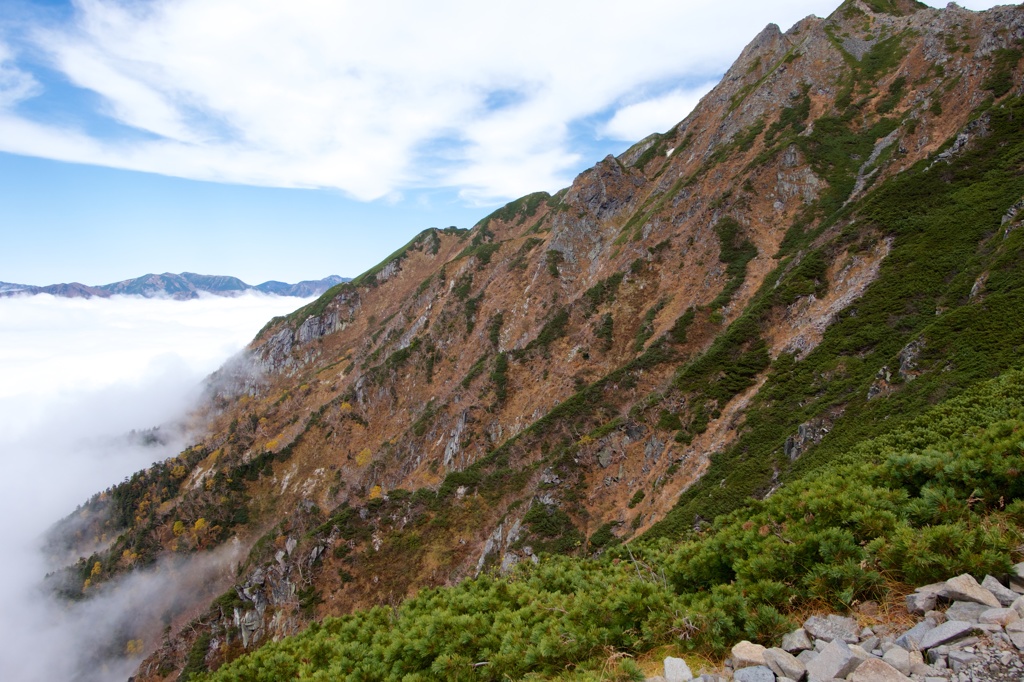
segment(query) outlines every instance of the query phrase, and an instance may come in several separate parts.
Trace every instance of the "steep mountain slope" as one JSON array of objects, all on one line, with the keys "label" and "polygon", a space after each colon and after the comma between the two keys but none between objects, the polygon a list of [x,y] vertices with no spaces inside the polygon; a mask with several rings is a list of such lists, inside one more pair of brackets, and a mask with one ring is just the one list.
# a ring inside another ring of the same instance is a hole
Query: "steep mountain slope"
[{"label": "steep mountain slope", "polygon": [[978,14],[954,7],[930,10],[914,3],[853,0],[826,19],[809,17],[787,31],[767,26],[687,120],[582,173],[566,191],[524,196],[466,231],[428,229],[375,268],[286,317],[270,321],[245,355],[213,377],[205,419],[209,434],[200,444],[89,501],[63,540],[84,547],[102,537],[116,539],[65,573],[58,589],[77,599],[119,572],[236,541],[246,554],[212,606],[184,604],[164,617],[174,633],[141,667],[139,679],[159,679],[220,664],[319,617],[375,605],[395,605],[423,586],[449,585],[491,568],[503,570],[544,553],[592,554],[632,536],[686,538],[708,523],[839,457],[854,443],[896,427],[933,405],[1020,363],[1024,356],[1022,234],[1018,212],[1024,192],[1021,70],[1024,9],[1009,6]]},{"label": "steep mountain slope", "polygon": [[218,295],[230,296],[254,290],[277,295],[303,297],[319,295],[331,287],[349,280],[335,275],[319,280],[307,280],[294,284],[272,281],[252,286],[235,277],[205,275],[186,272],[179,273],[148,274],[140,277],[104,285],[88,286],[77,283],[40,286],[0,283],[0,296],[47,293],[59,297],[77,298],[108,297],[115,295],[129,295],[151,297],[169,297],[181,300],[194,299],[202,292]]}]

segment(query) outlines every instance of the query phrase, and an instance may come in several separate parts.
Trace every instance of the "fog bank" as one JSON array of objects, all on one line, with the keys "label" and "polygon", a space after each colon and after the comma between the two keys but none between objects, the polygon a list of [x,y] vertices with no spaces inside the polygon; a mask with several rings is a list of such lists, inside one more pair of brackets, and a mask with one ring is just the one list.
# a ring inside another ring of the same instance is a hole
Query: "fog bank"
[{"label": "fog bank", "polygon": [[167,610],[179,594],[223,571],[234,557],[205,555],[197,563],[167,565],[107,587],[101,595],[75,605],[57,604],[40,590],[41,579],[50,570],[39,551],[41,534],[91,496],[154,462],[176,454],[186,444],[181,434],[170,433],[166,443],[147,447],[124,437],[125,433],[171,423],[183,415],[197,395],[202,379],[251,340],[269,318],[292,311],[307,301],[253,294],[235,298],[209,297],[188,301],[116,297],[109,299],[64,299],[43,295],[0,299],[0,501],[0,545],[6,557],[0,564],[0,666],[5,678],[27,682],[78,679],[91,681],[126,680],[134,660],[95,659],[102,642],[142,610]]}]

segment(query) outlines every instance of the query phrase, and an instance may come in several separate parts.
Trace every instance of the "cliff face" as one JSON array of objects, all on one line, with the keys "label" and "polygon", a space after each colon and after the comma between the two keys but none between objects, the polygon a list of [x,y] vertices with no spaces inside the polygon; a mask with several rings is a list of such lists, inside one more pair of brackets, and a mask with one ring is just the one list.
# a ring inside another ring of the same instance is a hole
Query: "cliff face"
[{"label": "cliff face", "polygon": [[[779,486],[787,476],[874,420],[914,409],[1020,358],[1019,339],[994,334],[977,341],[988,365],[948,341],[956,327],[966,340],[976,325],[998,326],[1006,309],[997,295],[1017,296],[1006,277],[1019,250],[1014,206],[1024,192],[1018,173],[978,198],[950,193],[948,201],[974,207],[962,227],[950,227],[948,210],[931,216],[970,158],[994,158],[1018,108],[1024,11],[1010,6],[982,13],[853,0],[826,19],[809,17],[785,32],[770,24],[744,51],[716,88],[677,126],[598,163],[557,195],[531,194],[490,215],[471,230],[427,230],[376,268],[263,329],[244,356],[211,380],[207,437],[190,450],[93,500],[83,511],[78,536],[122,533],[109,551],[85,562],[109,561],[112,574],[130,567],[125,551],[145,559],[238,541],[250,552],[213,606],[178,613],[178,620],[199,616],[142,664],[139,679],[166,679],[194,658],[209,667],[324,615],[399,600],[421,586],[444,584],[551,552],[589,553],[640,534],[676,536]],[[924,222],[912,231],[899,209],[901,196]],[[72,572],[65,590],[81,592]]]}]

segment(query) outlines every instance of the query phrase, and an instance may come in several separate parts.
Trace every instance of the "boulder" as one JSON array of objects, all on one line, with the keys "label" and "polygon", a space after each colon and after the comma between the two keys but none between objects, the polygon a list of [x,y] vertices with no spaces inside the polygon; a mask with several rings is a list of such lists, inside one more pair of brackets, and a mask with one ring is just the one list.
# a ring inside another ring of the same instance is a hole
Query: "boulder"
[{"label": "boulder", "polygon": [[851,651],[856,656],[862,659],[866,659],[871,657],[871,654],[861,646],[858,644],[850,644],[849,647]]},{"label": "boulder", "polygon": [[813,646],[805,630],[800,628],[784,636],[782,641],[781,648],[791,653],[796,654],[800,652],[813,649]]},{"label": "boulder", "polygon": [[743,668],[757,666],[763,666],[766,664],[764,654],[766,650],[763,646],[744,640],[734,646],[731,651],[734,669],[738,671]]},{"label": "boulder", "polygon": [[1024,617],[1024,597],[1018,597],[1011,606],[1023,619]]},{"label": "boulder", "polygon": [[977,603],[962,601],[958,601],[949,607],[945,614],[946,620],[956,620],[976,623],[980,621],[980,615],[992,607]]},{"label": "boulder", "polygon": [[922,615],[935,608],[937,597],[936,593],[928,592],[916,592],[906,596],[906,608],[909,614]]},{"label": "boulder", "polygon": [[1005,633],[1013,645],[1020,651],[1024,651],[1024,620],[1020,620],[1008,624],[1005,629]]},{"label": "boulder", "polygon": [[848,682],[910,682],[911,679],[895,668],[882,660],[872,658],[864,662],[852,673],[846,678]]},{"label": "boulder", "polygon": [[829,682],[835,678],[845,678],[859,666],[862,660],[853,654],[846,643],[839,639],[835,639],[812,661],[806,666],[810,682]]},{"label": "boulder", "polygon": [[830,642],[837,638],[847,643],[855,643],[859,641],[858,633],[859,628],[855,620],[851,618],[838,616],[833,614],[825,617],[813,616],[806,621],[803,628],[809,636],[823,641]]},{"label": "boulder", "polygon": [[939,596],[950,601],[964,601],[984,604],[994,608],[1002,607],[999,601],[991,592],[979,585],[973,576],[965,574],[947,580],[944,588],[939,592]]},{"label": "boulder", "polygon": [[921,640],[926,633],[936,627],[936,623],[929,619],[925,619],[903,634],[894,641],[895,645],[908,650],[920,649],[919,645]]},{"label": "boulder", "polygon": [[670,657],[664,658],[664,677],[667,682],[688,682],[693,679],[693,675],[685,660],[680,658]]},{"label": "boulder", "polygon": [[994,595],[1003,607],[1010,607],[1019,596],[1017,593],[1007,588],[998,580],[990,575],[986,575],[981,584],[981,587],[985,588]]},{"label": "boulder", "polygon": [[910,652],[898,646],[895,646],[886,652],[881,659],[904,675],[911,675],[911,661]]},{"label": "boulder", "polygon": [[937,594],[945,588],[946,584],[945,582],[940,582],[919,587],[915,589],[915,592],[924,593],[930,593]]},{"label": "boulder", "polygon": [[976,630],[976,624],[963,621],[947,621],[924,634],[919,643],[920,650],[927,650],[968,636]]},{"label": "boulder", "polygon": [[953,672],[958,673],[972,662],[977,659],[977,655],[963,651],[953,650],[948,653],[948,660],[949,668],[953,670]]},{"label": "boulder", "polygon": [[733,682],[776,682],[775,674],[766,666],[761,665],[744,668],[736,671],[733,676]]},{"label": "boulder", "polygon": [[1016,610],[1009,608],[1000,608],[996,609],[989,609],[982,613],[979,618],[979,623],[984,624],[995,624],[1004,627],[1013,622],[1021,620]]},{"label": "boulder", "polygon": [[767,665],[777,676],[789,678],[798,682],[806,676],[807,672],[806,667],[801,661],[791,654],[781,648],[769,648],[764,653],[764,659]]},{"label": "boulder", "polygon": [[931,669],[924,661],[923,654],[919,651],[910,651],[909,655],[911,670],[911,675],[918,676],[926,675],[930,673]]}]

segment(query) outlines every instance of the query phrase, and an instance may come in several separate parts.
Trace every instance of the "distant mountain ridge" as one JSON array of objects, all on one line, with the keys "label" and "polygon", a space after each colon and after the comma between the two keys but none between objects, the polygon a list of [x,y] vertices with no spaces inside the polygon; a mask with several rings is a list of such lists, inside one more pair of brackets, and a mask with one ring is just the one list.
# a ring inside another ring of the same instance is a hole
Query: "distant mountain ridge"
[{"label": "distant mountain ridge", "polygon": [[114,295],[130,295],[148,297],[168,297],[179,300],[197,299],[201,292],[222,296],[231,296],[253,291],[282,296],[290,296],[306,298],[319,295],[336,285],[351,280],[334,274],[319,280],[304,280],[294,284],[271,280],[254,286],[248,284],[236,277],[211,275],[184,272],[179,274],[169,273],[151,274],[110,284],[91,286],[75,282],[39,286],[0,282],[0,296],[48,294],[60,297],[75,298],[110,297]]}]

